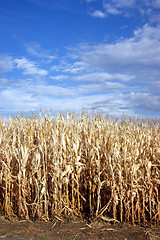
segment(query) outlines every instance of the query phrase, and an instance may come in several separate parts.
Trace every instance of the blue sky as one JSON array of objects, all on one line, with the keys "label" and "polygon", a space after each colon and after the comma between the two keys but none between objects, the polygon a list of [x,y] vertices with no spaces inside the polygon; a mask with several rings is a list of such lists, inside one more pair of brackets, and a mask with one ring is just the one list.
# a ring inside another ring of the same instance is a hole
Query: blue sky
[{"label": "blue sky", "polygon": [[120,116],[124,114],[132,116],[136,114],[141,117],[160,117],[160,0],[47,0],[0,0],[0,113],[4,115],[21,112],[36,111],[43,109],[51,109],[56,112],[68,110],[78,112],[83,108],[89,110],[100,110],[111,115],[115,115]]}]

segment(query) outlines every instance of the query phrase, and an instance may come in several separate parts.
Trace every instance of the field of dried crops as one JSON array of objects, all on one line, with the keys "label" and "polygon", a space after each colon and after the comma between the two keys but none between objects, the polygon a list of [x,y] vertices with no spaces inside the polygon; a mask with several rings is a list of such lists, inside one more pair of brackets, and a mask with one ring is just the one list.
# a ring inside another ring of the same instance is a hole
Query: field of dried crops
[{"label": "field of dried crops", "polygon": [[46,220],[82,217],[92,219],[102,219],[107,221],[120,222],[127,222],[141,224],[153,224],[159,222],[160,218],[160,127],[158,121],[132,119],[128,119],[122,118],[119,122],[116,118],[104,117],[102,113],[92,113],[92,115],[82,112],[79,117],[74,114],[68,113],[66,115],[58,114],[53,118],[51,113],[37,116],[33,114],[29,117],[20,116],[12,117],[6,123],[1,117],[0,124],[0,213],[9,218],[17,216],[21,219],[33,220],[37,219],[42,220]]}]

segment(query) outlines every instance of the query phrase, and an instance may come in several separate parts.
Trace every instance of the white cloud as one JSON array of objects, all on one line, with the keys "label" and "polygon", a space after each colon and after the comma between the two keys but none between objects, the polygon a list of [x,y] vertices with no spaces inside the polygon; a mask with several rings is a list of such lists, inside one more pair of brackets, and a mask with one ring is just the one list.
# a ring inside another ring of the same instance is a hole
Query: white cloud
[{"label": "white cloud", "polygon": [[[143,90],[143,86],[139,88],[139,92],[132,92],[137,87],[128,87],[123,84],[109,81],[105,82],[83,85],[78,85],[73,87],[67,87],[48,85],[41,85],[37,84],[24,87],[15,88],[8,88],[0,92],[0,108],[6,111],[14,112],[21,111],[39,110],[40,107],[49,109],[51,108],[55,111],[66,111],[66,109],[77,112],[84,108],[89,110],[94,109],[100,109],[106,113],[110,113],[112,115],[121,116],[123,113],[129,115],[127,116],[133,115],[139,110],[144,109],[152,111],[159,111],[160,101],[159,96],[154,94],[141,92]],[[127,90],[129,93],[125,94]]]},{"label": "white cloud", "polygon": [[139,29],[134,31],[135,39],[139,40],[140,39],[146,39],[146,40],[148,39],[154,41],[152,40],[159,41],[160,41],[160,24],[155,27],[151,26],[148,23],[144,25],[143,28],[139,28]]},{"label": "white cloud", "polygon": [[150,17],[150,22],[153,23],[160,23],[160,14],[152,14]]},{"label": "white cloud", "polygon": [[160,8],[160,0],[153,0],[147,1],[149,0],[143,0],[143,1],[146,6],[156,8]]},{"label": "white cloud", "polygon": [[89,3],[96,1],[97,0],[84,0]]},{"label": "white cloud", "polygon": [[9,56],[5,56],[1,55],[0,58],[0,73],[8,72],[9,71],[13,69],[14,68],[14,64],[12,58]]},{"label": "white cloud", "polygon": [[148,92],[149,93],[135,93],[133,92],[131,93],[127,95],[126,94],[126,98],[130,101],[131,106],[132,106],[136,109],[141,109],[139,108],[143,109],[141,108],[151,111],[158,111],[156,112],[160,111],[160,96],[158,96]]},{"label": "white cloud", "polygon": [[72,77],[73,80],[74,78],[74,81],[84,81],[88,83],[93,82],[98,82],[96,83],[104,82],[108,81],[117,80],[125,82],[134,81],[132,80],[136,77],[133,75],[121,74],[117,73],[113,74],[105,72],[96,72],[92,73],[84,74]]},{"label": "white cloud", "polygon": [[[156,75],[160,73],[160,43],[159,38],[160,26],[155,27],[151,27],[146,24],[144,27],[136,31],[135,32],[133,37],[129,39],[125,39],[120,41],[113,44],[100,44],[92,46],[88,46],[88,50],[83,51],[82,49],[77,49],[81,61],[88,66],[93,69],[97,69],[99,71],[103,71],[122,72],[122,70],[126,74],[133,75],[137,74],[140,78],[145,77],[145,82],[150,75],[155,73],[153,70],[157,70],[156,71]],[[144,81],[142,78],[138,81]]]},{"label": "white cloud", "polygon": [[[79,72],[80,72],[86,69],[87,65],[80,61],[77,61],[73,63],[67,62],[69,61],[61,60],[59,65],[55,65],[51,67],[51,70],[57,72],[62,72],[76,74]],[[73,58],[74,58],[73,55],[74,54],[71,54]]]},{"label": "white cloud", "polygon": [[35,63],[31,61],[26,59],[27,58],[19,58],[18,60],[18,58],[14,60],[14,63],[18,66],[15,66],[19,69],[25,70],[24,71],[23,73],[26,75],[38,75],[45,76],[49,73],[47,71],[37,67]]},{"label": "white cloud", "polygon": [[160,0],[153,0],[153,6],[156,8],[160,8]]},{"label": "white cloud", "polygon": [[77,92],[75,88],[71,87],[66,87],[66,88],[61,86],[47,85],[34,85],[30,87],[29,91],[33,94],[37,96],[37,95],[44,96],[42,95],[51,96],[55,96],[57,97],[62,96],[60,97],[65,96],[73,96],[77,94],[76,92]]},{"label": "white cloud", "polygon": [[[85,106],[98,108],[103,106],[104,109],[109,109],[108,103],[118,112],[122,111],[125,112],[159,111],[160,101],[160,94],[158,88],[159,84],[160,68],[160,26],[153,27],[146,24],[141,28],[137,29],[134,33],[132,38],[128,39],[123,39],[111,44],[104,43],[89,46],[86,45],[73,50],[77,57],[72,59],[76,62],[81,62],[82,66],[86,66],[86,73],[85,71],[85,67],[83,72],[76,75],[71,75],[69,79],[72,81],[76,81],[77,87],[77,93],[83,94],[93,94],[93,98],[95,99],[100,95],[107,96],[113,96],[113,102],[109,101],[95,101],[90,104],[86,104]],[[121,103],[117,106],[118,100],[114,101],[115,93]],[[92,69],[92,71],[87,72],[88,69]],[[100,94],[95,96],[96,92]]]},{"label": "white cloud", "polygon": [[[136,2],[136,0],[111,0],[111,3],[115,6],[120,8],[127,7],[132,7]],[[107,1],[104,1],[104,3],[107,3]]]},{"label": "white cloud", "polygon": [[70,76],[66,75],[61,74],[61,75],[52,76],[48,77],[53,80],[60,81],[70,78],[68,77]]},{"label": "white cloud", "polygon": [[1,108],[6,111],[11,112],[24,111],[30,111],[36,109],[38,106],[38,101],[37,103],[35,98],[34,100],[33,94],[27,92],[26,89],[20,88],[16,89],[12,88],[7,88],[9,89],[2,90],[0,93],[0,100],[1,104],[0,108]]},{"label": "white cloud", "polygon": [[39,111],[41,107],[46,108],[55,108],[56,111],[60,111],[60,109],[67,110],[63,107],[67,105],[69,109],[68,101],[69,103],[73,100],[71,100],[75,95],[76,94],[74,90],[70,89],[66,89],[62,87],[55,86],[37,85],[30,85],[30,86],[14,88],[7,88],[3,90],[0,91],[0,109],[6,112],[15,113],[17,113],[17,111],[25,111],[25,112],[33,110],[34,111]]},{"label": "white cloud", "polygon": [[124,90],[124,88],[126,92],[125,86],[123,84],[114,82],[108,82],[110,81],[103,83],[98,83],[92,84],[92,83],[84,85],[80,85],[75,89],[77,89],[77,93],[85,95],[88,94],[102,94],[107,93],[105,94],[111,93],[111,92],[115,94],[117,91],[119,94],[120,90],[122,93]]},{"label": "white cloud", "polygon": [[117,15],[120,14],[120,11],[118,10],[112,5],[108,3],[105,3],[104,5],[105,11],[109,14]]},{"label": "white cloud", "polygon": [[113,0],[107,1],[109,0],[104,0],[102,1],[101,1],[103,9],[101,11],[96,9],[95,10],[91,15],[95,17],[99,17],[103,18],[109,15],[109,14],[114,15],[121,15],[126,17],[133,16],[134,12],[133,13],[132,8],[135,12],[136,9],[136,13],[138,10],[140,14],[144,16],[145,15],[149,17],[153,21],[155,15],[157,15],[156,10],[160,8],[160,0],[144,0],[140,1],[134,0]]},{"label": "white cloud", "polygon": [[[66,56],[60,58],[59,62],[52,67],[51,74],[42,67],[35,62],[25,58],[16,58],[13,62],[12,58],[6,58],[5,63],[11,62],[11,65],[7,71],[15,67],[20,70],[22,70],[24,75],[16,82],[14,78],[10,79],[4,76],[0,78],[1,91],[0,92],[0,109],[5,109],[9,111],[20,111],[39,110],[40,107],[52,108],[57,111],[64,111],[68,108],[73,111],[78,111],[83,107],[87,109],[102,109],[104,112],[117,115],[126,114],[131,115],[137,112],[141,114],[149,112],[160,114],[160,91],[159,93],[160,83],[159,79],[160,73],[160,24],[154,27],[146,23],[143,27],[135,30],[131,38],[121,39],[113,43],[103,43],[92,45],[83,44],[74,49],[70,49]],[[41,78],[41,76],[46,76],[45,81],[41,82],[32,80],[29,82],[25,75],[33,75],[29,78]],[[30,49],[31,54],[38,57],[38,52]]]},{"label": "white cloud", "polygon": [[0,78],[0,87],[8,86],[7,85],[9,81],[7,80],[9,79],[4,78]]},{"label": "white cloud", "polygon": [[24,82],[24,80],[11,77],[11,78],[6,79],[8,78],[0,78],[0,88],[9,87],[16,87],[20,85],[26,85],[28,84],[28,80],[26,78]]},{"label": "white cloud", "polygon": [[47,59],[50,61],[51,61],[56,58],[55,56],[50,54],[50,52],[44,49],[40,46],[40,44],[33,42],[25,44],[27,52],[33,56],[40,58]]},{"label": "white cloud", "polygon": [[101,11],[102,10],[97,10],[97,9],[90,14],[94,17],[104,18],[108,16],[110,14],[115,15],[122,14],[124,16],[128,16],[128,14],[126,14],[126,11],[131,8],[134,7],[136,7],[136,0],[112,0],[108,2],[109,1],[104,0],[103,2],[102,0],[102,4],[103,10]]},{"label": "white cloud", "polygon": [[104,18],[106,17],[106,13],[103,12],[99,10],[96,10],[92,13],[91,14],[93,17]]}]

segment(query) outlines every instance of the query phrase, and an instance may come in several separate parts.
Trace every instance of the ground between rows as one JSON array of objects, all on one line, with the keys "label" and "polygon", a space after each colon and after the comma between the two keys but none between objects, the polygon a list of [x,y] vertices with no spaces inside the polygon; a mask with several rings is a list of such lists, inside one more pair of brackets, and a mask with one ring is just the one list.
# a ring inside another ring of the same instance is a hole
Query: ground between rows
[{"label": "ground between rows", "polygon": [[0,239],[9,240],[70,240],[138,240],[136,239],[145,240],[156,240],[160,239],[160,225],[154,226],[135,226],[127,224],[114,224],[103,222],[95,222],[89,223],[85,221],[77,220],[79,221],[70,221],[60,222],[56,220],[52,222],[31,222],[14,220],[10,221],[1,216],[0,219]]}]

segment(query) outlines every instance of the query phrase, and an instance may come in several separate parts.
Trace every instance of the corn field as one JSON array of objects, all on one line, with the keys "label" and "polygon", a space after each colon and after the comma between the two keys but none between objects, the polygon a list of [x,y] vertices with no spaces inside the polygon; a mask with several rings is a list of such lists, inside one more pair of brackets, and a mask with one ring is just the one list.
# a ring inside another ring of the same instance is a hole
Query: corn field
[{"label": "corn field", "polygon": [[116,222],[128,222],[134,224],[155,224],[159,222],[160,218],[160,128],[158,120],[139,119],[126,119],[125,117],[120,120],[107,116],[103,118],[103,113],[95,112],[91,114],[83,112],[78,116],[70,113],[64,114],[58,114],[53,118],[51,111],[42,117],[41,113],[37,116],[33,114],[29,117],[22,116],[10,117],[6,123],[2,117],[0,120],[0,213],[10,219],[14,217],[31,221],[37,220],[70,219],[78,218],[99,219]]}]

